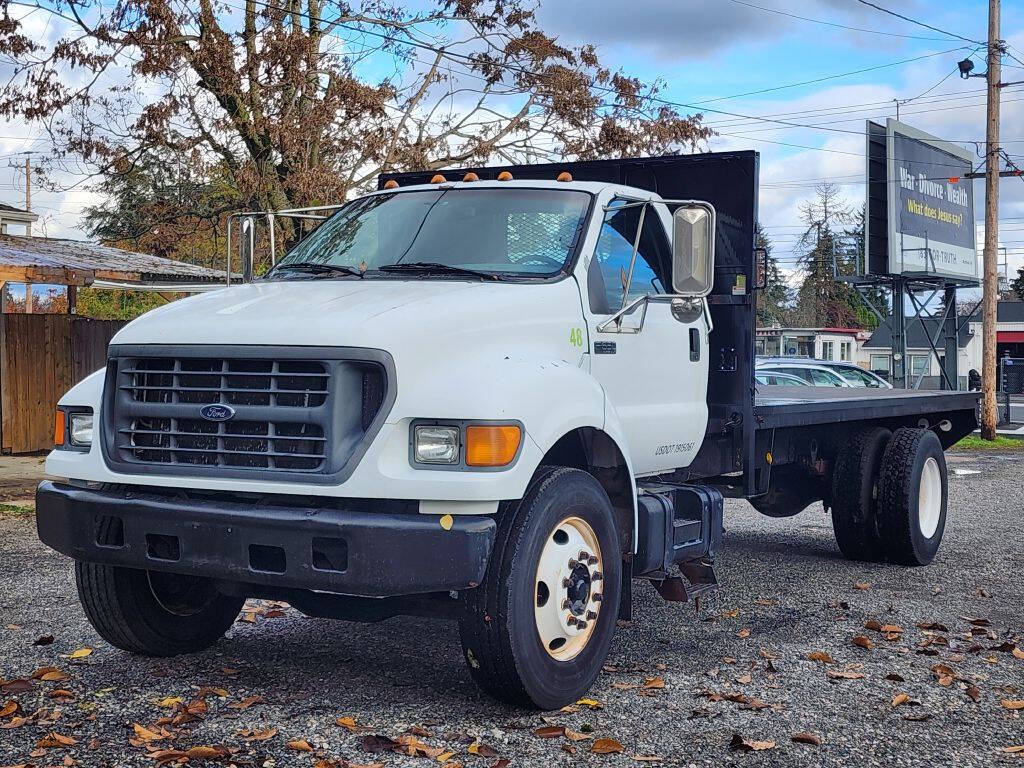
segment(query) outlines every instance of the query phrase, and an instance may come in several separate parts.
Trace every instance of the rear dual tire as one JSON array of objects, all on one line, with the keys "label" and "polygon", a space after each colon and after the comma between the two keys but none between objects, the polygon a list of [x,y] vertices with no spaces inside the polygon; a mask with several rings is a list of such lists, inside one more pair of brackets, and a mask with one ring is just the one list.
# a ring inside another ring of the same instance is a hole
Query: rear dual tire
[{"label": "rear dual tire", "polygon": [[842,553],[849,559],[869,561],[887,561],[914,566],[927,565],[934,559],[942,539],[946,517],[948,492],[946,467],[942,445],[933,431],[919,428],[901,428],[892,433],[883,428],[871,428],[856,433],[837,458],[833,472],[832,499],[832,519],[837,542]]}]

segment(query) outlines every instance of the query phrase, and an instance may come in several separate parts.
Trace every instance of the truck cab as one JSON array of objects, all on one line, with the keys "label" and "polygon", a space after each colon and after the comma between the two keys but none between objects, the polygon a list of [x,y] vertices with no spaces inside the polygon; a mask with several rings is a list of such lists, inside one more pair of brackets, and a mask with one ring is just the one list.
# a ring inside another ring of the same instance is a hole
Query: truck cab
[{"label": "truck cab", "polygon": [[[601,670],[619,615],[628,615],[631,578],[650,578],[667,599],[686,599],[716,584],[712,568],[722,529],[723,494],[759,498],[767,515],[827,498],[833,460],[843,449],[810,422],[773,428],[767,450],[754,407],[753,312],[756,155],[576,164],[569,170],[540,166],[381,178],[379,190],[342,205],[259,280],[171,303],[128,324],[110,343],[108,365],[70,390],[59,402],[55,447],[36,501],[41,540],[74,559],[82,605],[95,628],[110,644],[139,654],[174,655],[206,648],[230,627],[247,596],[284,600],[310,615],[371,622],[401,613],[457,618],[472,676],[490,693],[511,703],[552,709],[579,698]],[[945,517],[945,465],[934,458],[937,432],[925,441],[922,488],[931,494],[927,543],[940,536]],[[769,496],[774,472],[790,494]],[[906,407],[890,426],[915,424]]]}]

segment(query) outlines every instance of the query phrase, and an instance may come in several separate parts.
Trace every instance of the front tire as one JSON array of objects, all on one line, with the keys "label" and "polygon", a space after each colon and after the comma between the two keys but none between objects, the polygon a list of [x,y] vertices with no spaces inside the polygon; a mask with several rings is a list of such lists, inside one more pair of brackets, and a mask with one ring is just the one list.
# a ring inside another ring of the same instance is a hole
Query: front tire
[{"label": "front tire", "polygon": [[878,486],[879,527],[890,561],[913,566],[927,565],[934,559],[943,536],[946,519],[948,490],[946,464],[941,444],[933,431],[925,429],[901,428],[894,433],[883,457]]},{"label": "front tire", "polygon": [[[118,648],[143,655],[164,657],[200,651],[215,643],[233,625],[245,599],[221,594],[211,580],[196,576],[190,576],[75,561],[75,573],[79,599],[89,621],[103,639]],[[113,540],[111,521],[107,518],[100,522],[99,535],[101,541]]]},{"label": "front tire", "polygon": [[607,656],[616,624],[622,577],[621,551],[611,501],[596,479],[580,469],[544,467],[535,476],[522,500],[504,507],[491,562],[483,584],[464,593],[465,604],[459,627],[463,648],[473,679],[492,696],[510,704],[551,710],[574,702],[592,686]]}]

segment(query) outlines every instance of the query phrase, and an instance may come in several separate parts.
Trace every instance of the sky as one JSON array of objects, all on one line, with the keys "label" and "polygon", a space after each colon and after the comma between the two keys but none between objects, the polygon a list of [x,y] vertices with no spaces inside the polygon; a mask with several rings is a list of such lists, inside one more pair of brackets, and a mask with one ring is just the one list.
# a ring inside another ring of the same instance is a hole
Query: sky
[{"label": "sky", "polygon": [[[708,143],[709,150],[755,149],[761,153],[759,214],[784,267],[792,264],[796,239],[801,230],[799,207],[821,180],[833,181],[853,207],[862,205],[864,193],[864,121],[896,117],[896,100],[904,122],[976,151],[985,137],[984,79],[960,79],[955,62],[974,53],[977,74],[985,71],[984,50],[947,32],[978,42],[987,36],[987,0],[936,3],[923,0],[877,0],[878,4],[945,31],[936,32],[880,12],[857,0],[540,0],[538,15],[545,29],[565,43],[594,43],[606,66],[665,84],[663,98],[703,110],[706,123],[718,132]],[[24,150],[46,153],[38,127],[0,123],[0,203],[24,204],[24,173],[7,163],[24,165]],[[84,187],[61,193],[35,191],[32,206],[43,217],[35,232],[54,237],[86,238],[81,222],[81,208],[99,199]],[[1000,241],[1007,247],[1010,276],[1024,263],[1024,179],[1009,178],[1001,180]],[[1024,0],[1003,0],[1002,35],[1018,60],[1004,58],[1003,82],[1024,79]],[[1024,88],[1023,84],[1003,88],[1002,145],[1024,168]],[[735,116],[772,117],[808,127],[787,126]],[[976,181],[976,212],[982,218],[983,187]],[[39,35],[53,35],[50,25],[39,18]]]}]

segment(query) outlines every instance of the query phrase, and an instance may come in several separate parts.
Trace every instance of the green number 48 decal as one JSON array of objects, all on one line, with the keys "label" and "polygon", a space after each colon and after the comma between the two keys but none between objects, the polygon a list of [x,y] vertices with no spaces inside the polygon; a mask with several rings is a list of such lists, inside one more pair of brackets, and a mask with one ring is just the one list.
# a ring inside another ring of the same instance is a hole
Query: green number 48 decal
[{"label": "green number 48 decal", "polygon": [[571,328],[569,339],[571,345],[578,347],[583,347],[583,336],[582,329],[578,328]]}]

